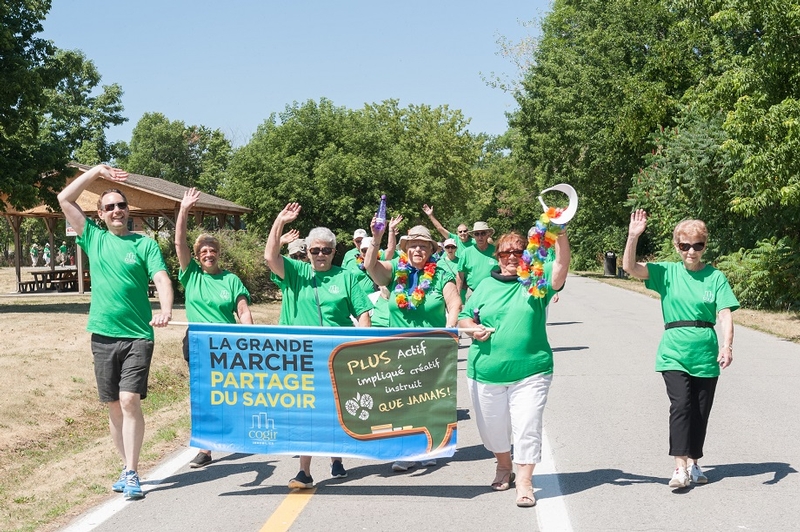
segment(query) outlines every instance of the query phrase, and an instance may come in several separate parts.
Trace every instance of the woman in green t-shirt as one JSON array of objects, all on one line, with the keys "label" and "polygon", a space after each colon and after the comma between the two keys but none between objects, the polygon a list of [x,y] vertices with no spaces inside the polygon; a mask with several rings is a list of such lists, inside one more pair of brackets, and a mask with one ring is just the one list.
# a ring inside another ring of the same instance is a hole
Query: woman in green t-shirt
[{"label": "woman in green t-shirt", "polygon": [[[220,242],[216,237],[208,234],[200,234],[193,245],[194,258],[186,240],[189,214],[200,198],[200,192],[194,188],[189,188],[184,194],[176,221],[175,248],[180,267],[178,279],[184,287],[186,314],[189,322],[202,323],[236,323],[236,315],[241,323],[253,325],[253,321],[249,305],[251,295],[238,276],[231,272],[223,269],[219,266]],[[211,449],[201,449],[189,464],[190,468],[201,468],[212,462]],[[188,329],[183,340],[183,352],[185,360],[189,363]]]},{"label": "woman in green t-shirt", "polygon": [[[389,286],[391,294],[388,301],[389,313],[389,326],[401,328],[430,328],[455,327],[461,303],[453,274],[440,266],[432,256],[437,247],[428,229],[423,226],[416,226],[410,229],[407,235],[401,237],[399,244],[401,251],[400,257],[390,260],[378,260],[378,248],[385,228],[376,228],[374,218],[371,225],[373,238],[365,254],[364,265],[371,278],[380,286]],[[392,469],[397,472],[407,471],[416,462],[398,461],[393,464]],[[431,467],[437,463],[434,458],[422,462],[423,466]]]},{"label": "woman in green t-shirt", "polygon": [[[724,274],[702,261],[709,234],[705,223],[700,220],[686,220],[679,223],[673,231],[673,244],[682,261],[652,263],[636,262],[636,249],[639,237],[646,229],[647,213],[640,209],[631,214],[628,237],[623,258],[623,269],[632,276],[645,281],[645,286],[658,292],[661,296],[662,315],[665,321],[665,330],[658,349],[656,371],[662,373],[670,403],[669,436],[670,455],[674,457],[676,467],[668,486],[675,489],[688,487],[691,482],[703,484],[709,481],[697,463],[703,455],[703,447],[720,369],[728,367],[732,361],[733,323],[731,313],[740,307]],[[720,347],[714,327],[718,317],[721,325],[723,341]]]},{"label": "woman in green t-shirt", "polygon": [[[323,227],[313,228],[305,239],[309,262],[294,260],[280,254],[280,238],[285,225],[297,219],[301,210],[301,204],[289,202],[277,216],[271,228],[265,248],[264,256],[272,274],[281,280],[280,287],[284,298],[293,298],[293,304],[286,306],[294,313],[283,321],[289,325],[304,326],[352,327],[351,315],[355,320],[358,327],[369,327],[371,323],[369,313],[373,306],[351,272],[332,263],[336,246],[336,237],[330,229]],[[310,489],[315,485],[311,473],[311,456],[300,455],[300,472],[287,485],[294,489]],[[344,478],[347,474],[340,457],[331,457],[331,477]]]},{"label": "woman in green t-shirt", "polygon": [[[570,258],[570,247],[565,232],[555,235],[556,260],[543,266],[538,262],[532,262],[535,250],[525,251],[528,244],[522,235],[512,232],[500,237],[496,244],[497,267],[477,286],[460,315],[459,327],[475,329],[467,360],[467,382],[480,435],[486,448],[495,454],[497,462],[495,477],[490,487],[497,492],[507,490],[514,481],[514,463],[517,469],[516,506],[530,507],[535,505],[532,480],[535,464],[541,462],[542,416],[552,378],[553,356],[547,337],[545,311],[554,293],[562,289],[566,281]],[[511,449],[513,443],[514,459],[512,464]],[[529,272],[525,269],[527,264],[533,265]]]}]

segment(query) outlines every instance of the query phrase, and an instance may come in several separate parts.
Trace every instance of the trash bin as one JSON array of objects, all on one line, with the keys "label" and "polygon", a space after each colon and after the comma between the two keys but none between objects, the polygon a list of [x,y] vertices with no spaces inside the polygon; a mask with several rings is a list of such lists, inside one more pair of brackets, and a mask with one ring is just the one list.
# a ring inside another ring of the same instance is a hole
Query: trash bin
[{"label": "trash bin", "polygon": [[609,251],[605,253],[604,270],[604,276],[609,276],[614,277],[617,273],[617,258],[614,252]]}]

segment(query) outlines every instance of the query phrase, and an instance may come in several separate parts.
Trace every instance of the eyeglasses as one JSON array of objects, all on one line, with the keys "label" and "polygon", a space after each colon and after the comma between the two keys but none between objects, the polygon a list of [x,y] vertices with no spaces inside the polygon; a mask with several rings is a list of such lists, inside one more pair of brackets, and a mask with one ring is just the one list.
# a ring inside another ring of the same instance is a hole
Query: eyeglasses
[{"label": "eyeglasses", "polygon": [[458,233],[461,234],[467,233],[470,232],[466,229],[464,230],[458,230]]},{"label": "eyeglasses", "polygon": [[486,236],[489,234],[488,231],[475,231],[471,234],[473,234],[473,236],[480,237]]},{"label": "eyeglasses", "polygon": [[705,248],[706,244],[705,242],[697,242],[693,244],[685,243],[678,243],[678,247],[681,251],[686,252],[693,248],[696,251],[701,251]]},{"label": "eyeglasses", "polygon": [[324,247],[320,248],[317,247],[313,248],[309,248],[307,252],[311,255],[318,255],[320,254],[326,256],[330,255],[333,251],[333,248],[329,247]]},{"label": "eyeglasses", "polygon": [[456,249],[456,246],[448,245],[449,246],[444,246],[445,249]]},{"label": "eyeglasses", "polygon": [[300,260],[306,257],[306,254],[302,252],[297,252],[299,253],[290,254],[290,258],[297,260]]},{"label": "eyeglasses", "polygon": [[103,210],[107,212],[111,212],[114,211],[115,207],[121,209],[119,210],[124,210],[128,207],[128,203],[124,201],[123,202],[113,203],[103,205]]},{"label": "eyeglasses", "polygon": [[498,251],[497,254],[498,258],[502,258],[504,259],[508,258],[513,255],[518,257],[522,257],[524,250],[520,249],[515,249],[517,250]]}]

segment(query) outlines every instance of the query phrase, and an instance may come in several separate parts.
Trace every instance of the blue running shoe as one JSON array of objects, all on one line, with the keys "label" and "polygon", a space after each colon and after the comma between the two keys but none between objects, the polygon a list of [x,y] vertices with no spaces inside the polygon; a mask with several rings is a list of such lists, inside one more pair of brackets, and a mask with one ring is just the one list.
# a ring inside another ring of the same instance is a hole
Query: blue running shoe
[{"label": "blue running shoe", "polygon": [[140,486],[140,481],[138,475],[135,471],[130,470],[126,472],[126,484],[123,491],[123,495],[126,500],[132,500],[144,498],[144,494]]},{"label": "blue running shoe", "polygon": [[112,491],[121,493],[124,489],[126,484],[126,470],[127,469],[123,468],[116,482],[113,483],[112,487]]}]

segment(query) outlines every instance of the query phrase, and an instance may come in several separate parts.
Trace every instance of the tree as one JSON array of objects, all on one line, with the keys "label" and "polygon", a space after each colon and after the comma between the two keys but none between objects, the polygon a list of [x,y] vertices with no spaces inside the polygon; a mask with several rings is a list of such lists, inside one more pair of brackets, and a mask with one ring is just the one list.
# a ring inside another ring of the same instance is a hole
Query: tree
[{"label": "tree", "polygon": [[208,193],[214,194],[231,157],[232,150],[231,145],[222,132],[202,126],[187,126],[182,120],[171,121],[162,113],[145,113],[134,128],[129,148],[125,145],[117,162],[120,166],[130,172],[156,177],[187,186],[196,186]]},{"label": "tree", "polygon": [[17,209],[29,208],[43,201],[53,206],[57,205],[54,190],[60,190],[69,171],[66,165],[88,143],[93,143],[98,157],[107,157],[110,153],[103,131],[109,125],[122,123],[120,98],[123,91],[116,85],[103,87],[102,92],[93,97],[101,78],[93,65],[80,52],[60,51],[50,42],[35,36],[42,31],[41,21],[50,9],[50,0],[10,0],[0,4],[0,74],[0,169],[0,194],[7,196],[7,201]]},{"label": "tree", "polygon": [[259,128],[249,143],[234,154],[222,192],[229,199],[252,208],[254,212],[246,218],[252,228],[265,234],[277,213],[290,201],[300,202],[304,209],[297,226],[303,233],[318,225],[325,225],[334,230],[341,241],[348,242],[355,228],[366,228],[375,212],[381,194],[386,194],[392,214],[405,216],[409,226],[424,221],[421,208],[424,203],[434,204],[445,219],[463,207],[471,195],[470,172],[480,153],[480,141],[465,130],[467,122],[461,113],[448,108],[417,105],[402,108],[393,100],[368,105],[357,111],[335,106],[329,99],[288,106],[280,115],[272,114]]}]

